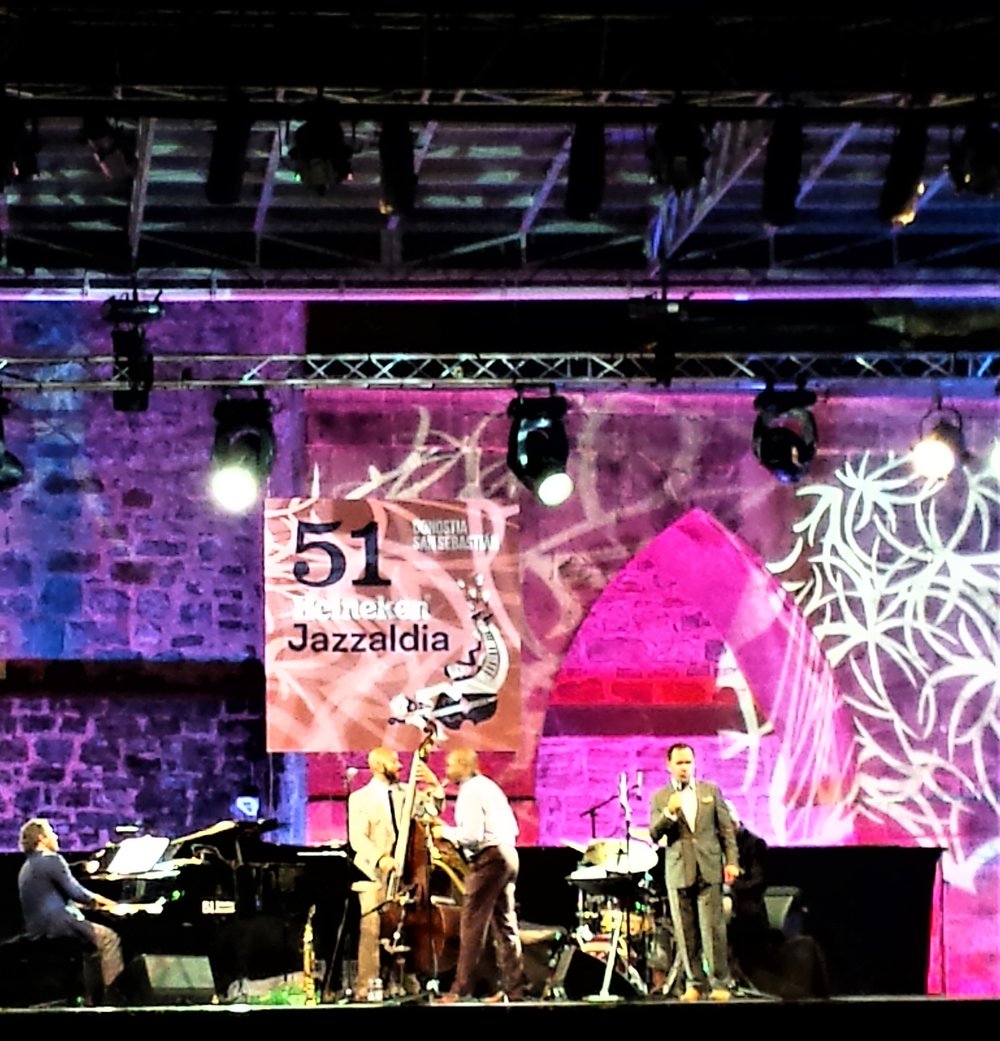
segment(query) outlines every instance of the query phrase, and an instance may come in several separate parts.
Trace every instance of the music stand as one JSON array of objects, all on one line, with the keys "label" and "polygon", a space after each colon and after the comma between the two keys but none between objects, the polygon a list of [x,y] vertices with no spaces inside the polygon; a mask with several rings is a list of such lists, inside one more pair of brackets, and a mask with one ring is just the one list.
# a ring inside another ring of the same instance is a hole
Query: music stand
[{"label": "music stand", "polygon": [[332,950],[328,959],[321,990],[321,1001],[330,1002],[338,990],[332,987],[332,980],[337,962],[341,955],[341,951],[350,902],[353,894],[353,884],[360,881],[372,881],[367,874],[354,863],[353,854],[348,845],[338,847],[323,847],[300,853],[300,855],[332,858],[345,863],[347,867],[346,894]]}]

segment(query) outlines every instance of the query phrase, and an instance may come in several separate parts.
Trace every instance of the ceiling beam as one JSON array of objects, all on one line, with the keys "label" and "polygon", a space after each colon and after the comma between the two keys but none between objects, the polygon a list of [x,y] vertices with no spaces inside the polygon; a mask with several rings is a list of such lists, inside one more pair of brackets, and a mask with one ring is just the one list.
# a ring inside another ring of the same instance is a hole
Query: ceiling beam
[{"label": "ceiling beam", "polygon": [[156,120],[144,118],[139,121],[136,143],[136,169],[132,182],[128,216],[128,240],[131,264],[133,270],[137,266],[142,232],[144,214],[147,196]]},{"label": "ceiling beam", "polygon": [[273,197],[276,177],[282,155],[283,133],[281,123],[275,125],[272,137],[266,166],[254,218],[253,229],[255,240],[255,257],[259,267],[261,252],[261,240],[266,223],[268,213]]},{"label": "ceiling beam", "polygon": [[[638,95],[634,101],[602,103],[575,93],[565,102],[540,102],[530,96],[513,95],[496,101],[402,101],[385,97],[345,101],[339,107],[344,120],[380,122],[390,114],[403,116],[413,123],[433,121],[472,124],[570,125],[587,118],[599,118],[608,125],[642,125],[655,122],[658,111],[673,98],[671,93],[662,96]],[[188,99],[150,95],[117,98],[68,96],[62,97],[31,97],[14,94],[25,117],[80,119],[90,116],[112,116],[118,120],[163,118],[176,120],[213,121],[219,105],[216,96]],[[842,102],[796,106],[804,124],[828,126],[849,125],[858,122],[867,126],[894,126],[912,114],[912,110],[898,105],[858,105]],[[707,123],[771,123],[781,109],[751,104],[701,104],[696,96],[686,98]],[[304,119],[315,97],[302,96],[301,100],[250,100],[247,107],[254,123]],[[971,99],[947,99],[942,96],[937,104],[921,109],[928,126],[950,127],[961,121],[962,113],[957,104]],[[1000,120],[1000,104],[986,103],[983,112],[994,120]]]}]

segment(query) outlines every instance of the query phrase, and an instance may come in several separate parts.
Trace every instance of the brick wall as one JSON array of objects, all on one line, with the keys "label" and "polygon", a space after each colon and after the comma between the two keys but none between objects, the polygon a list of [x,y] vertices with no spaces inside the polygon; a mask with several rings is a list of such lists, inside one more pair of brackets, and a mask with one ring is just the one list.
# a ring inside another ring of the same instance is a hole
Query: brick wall
[{"label": "brick wall", "polygon": [[[115,413],[108,395],[17,390],[6,426],[8,447],[28,465],[28,483],[0,497],[0,744],[0,844],[13,850],[23,816],[40,811],[56,817],[71,849],[99,845],[122,820],[171,834],[220,819],[237,787],[255,783],[279,819],[307,821],[314,842],[342,834],[343,770],[363,763],[363,749],[349,756],[269,757],[263,748],[261,517],[221,518],[204,494],[216,392],[154,390],[148,413]],[[646,772],[646,793],[662,779],[664,747],[680,731],[697,740],[701,770],[721,781],[744,813],[770,808],[780,755],[762,717],[753,741],[747,739],[747,694],[730,664],[730,636],[712,623],[710,605],[678,595],[669,575],[635,576],[604,600],[611,583],[657,536],[695,509],[713,516],[765,563],[781,561],[802,541],[797,576],[808,574],[811,549],[799,524],[815,505],[762,470],[749,451],[750,396],[635,392],[571,395],[570,429],[577,494],[564,509],[547,511],[531,502],[506,471],[506,391],[276,392],[280,453],[270,487],[276,496],[306,492],[315,467],[322,494],[518,497],[526,626],[523,650],[524,743],[521,751],[487,764],[516,797],[527,843],[555,843],[590,829],[582,810],[614,794],[619,771]],[[928,793],[940,832],[926,836],[883,790],[895,792],[904,780],[885,762],[863,775],[870,788],[855,793],[854,840],[909,844],[936,840],[950,848],[952,879],[945,920],[953,990],[997,992],[995,872],[997,749],[978,733],[984,693],[962,703],[960,681],[942,694],[929,731],[917,676],[886,668],[885,687],[905,726],[877,718],[858,687],[862,654],[838,662],[840,682],[857,709],[850,723],[873,734],[870,749],[899,749],[918,797]],[[880,466],[907,452],[928,401],[920,388],[901,397],[865,401],[831,393],[817,408],[823,447],[811,476],[825,488],[845,488],[839,474],[868,454]],[[305,340],[303,310],[274,305],[176,305],[149,332],[155,353],[299,351]],[[9,354],[60,357],[109,352],[109,333],[96,304],[9,304],[0,308],[0,331]],[[961,522],[970,486],[961,479],[935,499],[935,524],[945,543],[928,548],[909,520],[895,533],[950,561],[957,582],[963,560],[996,553],[997,498],[987,499],[985,545],[946,546],[948,532]],[[957,391],[978,468],[998,427],[997,401]],[[945,610],[939,649],[953,653],[965,637]],[[598,817],[597,828],[611,835],[621,824],[613,803]],[[836,515],[861,520],[846,496]]]}]

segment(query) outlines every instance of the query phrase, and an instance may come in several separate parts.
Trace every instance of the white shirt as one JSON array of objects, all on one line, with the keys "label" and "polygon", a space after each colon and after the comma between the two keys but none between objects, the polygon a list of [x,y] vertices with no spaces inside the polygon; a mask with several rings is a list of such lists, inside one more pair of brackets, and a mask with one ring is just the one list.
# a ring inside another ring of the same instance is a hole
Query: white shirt
[{"label": "white shirt", "polygon": [[460,786],[455,805],[455,825],[443,827],[443,836],[460,846],[473,855],[490,846],[514,846],[519,832],[517,822],[504,791],[491,779],[479,773],[464,781]]},{"label": "white shirt", "polygon": [[[684,787],[675,782],[671,781],[671,788],[680,794],[681,802],[681,811],[690,828],[694,830],[698,806],[694,778],[692,777],[689,783]],[[666,813],[667,819],[677,820],[676,816]]]}]

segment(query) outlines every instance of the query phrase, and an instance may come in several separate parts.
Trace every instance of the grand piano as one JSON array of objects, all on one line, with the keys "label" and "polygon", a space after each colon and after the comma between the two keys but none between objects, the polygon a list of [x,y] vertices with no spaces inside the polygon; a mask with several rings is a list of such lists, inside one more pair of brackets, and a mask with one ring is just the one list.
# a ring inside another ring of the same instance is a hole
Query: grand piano
[{"label": "grand piano", "polygon": [[316,958],[328,962],[339,955],[344,927],[350,908],[350,885],[356,874],[348,851],[342,846],[305,847],[269,842],[263,836],[278,826],[276,821],[225,821],[177,838],[137,835],[110,844],[72,865],[75,874],[85,886],[122,903],[122,915],[109,916],[108,922],[122,937],[127,959],[143,954],[198,955],[209,958],[217,994],[224,997],[234,980],[258,980],[302,972],[302,938],[307,919],[312,923]]}]

